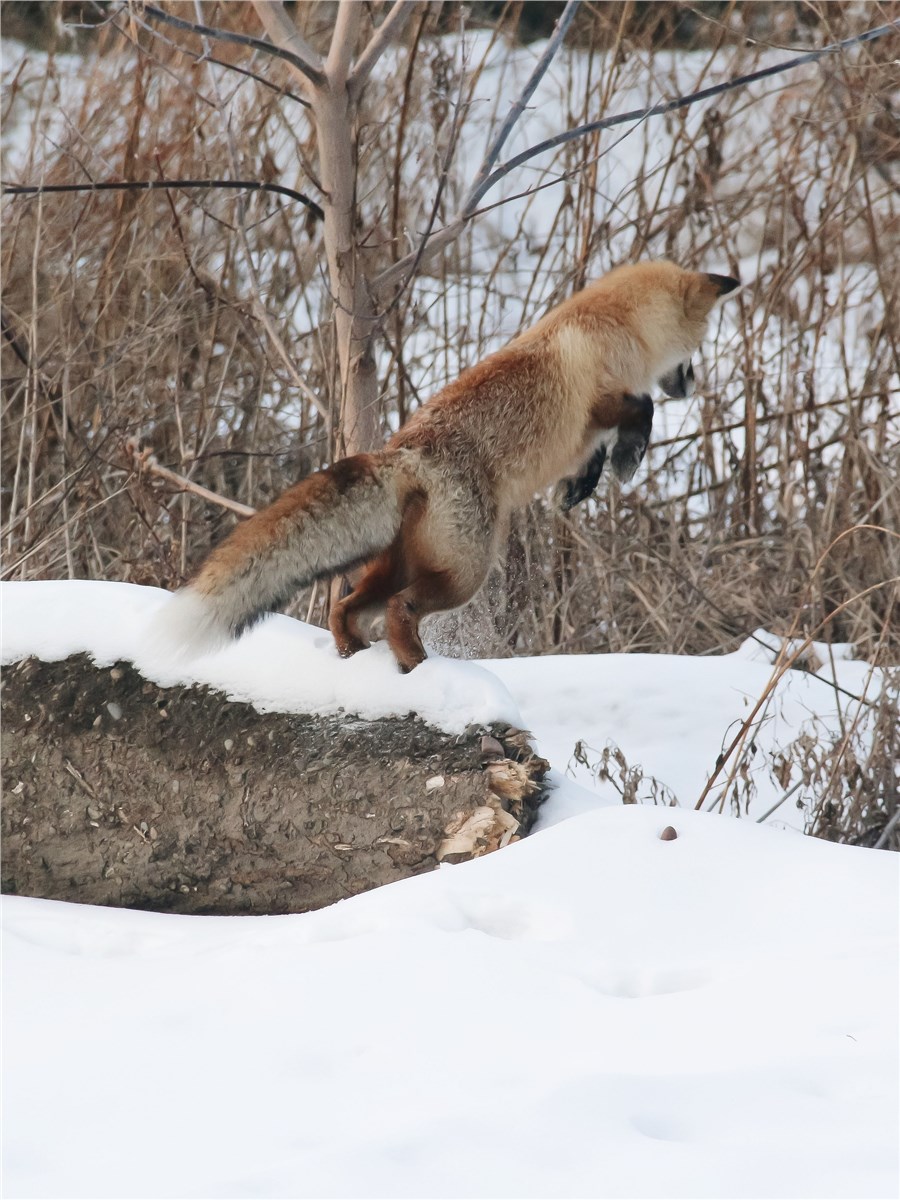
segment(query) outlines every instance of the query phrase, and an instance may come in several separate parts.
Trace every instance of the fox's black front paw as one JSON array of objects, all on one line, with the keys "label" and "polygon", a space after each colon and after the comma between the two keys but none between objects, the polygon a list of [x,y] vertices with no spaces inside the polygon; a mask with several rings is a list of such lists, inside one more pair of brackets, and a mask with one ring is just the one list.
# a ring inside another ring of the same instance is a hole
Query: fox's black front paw
[{"label": "fox's black front paw", "polygon": [[567,512],[576,505],[590,496],[594,491],[601,475],[606,457],[606,447],[600,446],[578,476],[567,478],[560,481],[555,490],[554,495],[556,505],[562,512]]},{"label": "fox's black front paw", "polygon": [[634,476],[644,456],[648,443],[647,439],[633,431],[621,432],[611,453],[611,462],[612,470],[620,481],[627,482]]},{"label": "fox's black front paw", "polygon": [[627,482],[633,477],[644,456],[651,436],[654,407],[650,396],[628,396],[631,411],[628,421],[620,424],[617,438],[610,455],[612,470],[620,481]]}]

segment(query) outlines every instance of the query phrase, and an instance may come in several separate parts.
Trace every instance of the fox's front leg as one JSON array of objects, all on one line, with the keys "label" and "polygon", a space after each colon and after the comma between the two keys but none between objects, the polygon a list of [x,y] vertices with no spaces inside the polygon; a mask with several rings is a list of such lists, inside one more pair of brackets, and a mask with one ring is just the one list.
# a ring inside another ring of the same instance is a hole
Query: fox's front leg
[{"label": "fox's front leg", "polygon": [[561,511],[566,512],[582,501],[588,498],[594,491],[601,475],[607,454],[606,444],[602,444],[594,453],[578,475],[561,480],[556,489],[556,504]]},{"label": "fox's front leg", "polygon": [[[633,476],[645,453],[652,429],[653,403],[649,395],[638,396],[626,394],[620,398],[617,414],[618,421],[614,431],[607,425],[610,432],[609,440],[613,442],[610,458],[613,470],[619,479],[626,481]],[[557,507],[565,512],[587,498],[594,492],[607,458],[607,442],[598,447],[577,476],[564,478],[557,486],[555,496]]]},{"label": "fox's front leg", "polygon": [[619,479],[626,482],[632,478],[643,458],[651,436],[654,407],[651,397],[647,394],[640,396],[628,395],[624,397],[623,414],[618,426],[618,435],[612,448],[610,458],[612,469]]}]

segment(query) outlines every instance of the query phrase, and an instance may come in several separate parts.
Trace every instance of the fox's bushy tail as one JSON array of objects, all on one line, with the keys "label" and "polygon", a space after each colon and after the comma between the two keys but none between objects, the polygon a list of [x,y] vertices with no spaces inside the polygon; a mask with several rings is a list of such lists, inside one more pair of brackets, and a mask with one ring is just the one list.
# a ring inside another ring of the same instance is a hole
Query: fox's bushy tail
[{"label": "fox's bushy tail", "polygon": [[227,539],[211,553],[192,580],[160,611],[154,632],[172,651],[191,656],[212,651],[244,632],[267,613],[281,608],[303,587],[317,579],[354,567],[386,549],[398,534],[409,497],[419,487],[405,455],[386,451],[347,458],[302,480],[272,504],[236,527]]}]

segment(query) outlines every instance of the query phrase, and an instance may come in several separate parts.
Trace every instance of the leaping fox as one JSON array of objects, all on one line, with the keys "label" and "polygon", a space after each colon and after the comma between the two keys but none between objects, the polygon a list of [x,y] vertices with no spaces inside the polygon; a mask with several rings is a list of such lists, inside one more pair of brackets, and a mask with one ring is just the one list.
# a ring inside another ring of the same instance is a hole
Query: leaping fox
[{"label": "leaping fox", "polygon": [[311,581],[368,564],[353,592],[334,606],[329,624],[341,656],[350,656],[365,646],[362,622],[383,614],[387,640],[403,672],[410,671],[426,657],[418,627],[423,616],[463,606],[481,588],[504,537],[510,513],[541,489],[558,482],[561,504],[568,508],[593,490],[608,450],[614,471],[626,479],[636,469],[649,437],[652,408],[648,393],[657,381],[671,394],[687,395],[691,356],[699,344],[715,301],[740,285],[735,278],[686,270],[659,260],[620,267],[557,306],[509,344],[472,367],[423,405],[380,451],[349,457],[300,481],[264,510],[237,526],[160,615],[167,639],[196,654],[210,650],[245,631],[266,613],[280,608]]}]

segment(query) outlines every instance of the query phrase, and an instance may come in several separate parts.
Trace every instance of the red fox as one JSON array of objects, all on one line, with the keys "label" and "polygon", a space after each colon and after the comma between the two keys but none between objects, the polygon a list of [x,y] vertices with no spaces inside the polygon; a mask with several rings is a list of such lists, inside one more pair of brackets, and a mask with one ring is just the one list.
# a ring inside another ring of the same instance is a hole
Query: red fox
[{"label": "red fox", "polygon": [[268,507],[236,527],[160,614],[166,639],[195,654],[213,649],[288,602],[298,589],[317,579],[368,564],[353,592],[334,606],[329,623],[340,655],[349,656],[366,646],[361,623],[383,614],[387,639],[402,671],[410,671],[426,657],[418,627],[423,616],[463,606],[481,588],[503,538],[511,510],[528,502],[535,492],[563,479],[561,502],[569,507],[594,489],[608,447],[614,471],[626,478],[635,470],[649,437],[652,404],[647,394],[656,382],[682,396],[690,383],[690,358],[702,338],[715,301],[740,285],[735,278],[686,270],[666,261],[621,266],[559,305],[506,346],[469,369],[420,408],[380,451],[343,459],[299,482]]}]

